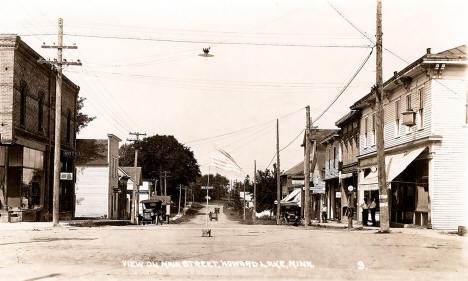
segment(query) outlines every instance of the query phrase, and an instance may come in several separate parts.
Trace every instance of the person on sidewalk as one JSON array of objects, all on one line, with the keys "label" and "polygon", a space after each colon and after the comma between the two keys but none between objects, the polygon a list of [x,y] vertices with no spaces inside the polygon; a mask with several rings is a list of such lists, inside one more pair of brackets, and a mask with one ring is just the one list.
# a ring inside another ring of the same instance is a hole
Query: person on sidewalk
[{"label": "person on sidewalk", "polygon": [[376,202],[375,198],[372,198],[372,201],[369,206],[370,212],[371,214],[372,226],[376,226],[376,221],[375,217],[376,211]]},{"label": "person on sidewalk", "polygon": [[364,201],[361,205],[362,211],[362,222],[363,226],[368,226],[368,208],[369,210],[368,199],[365,197],[364,196]]},{"label": "person on sidewalk", "polygon": [[323,204],[322,211],[322,220],[325,224],[327,221],[327,209],[326,204]]}]

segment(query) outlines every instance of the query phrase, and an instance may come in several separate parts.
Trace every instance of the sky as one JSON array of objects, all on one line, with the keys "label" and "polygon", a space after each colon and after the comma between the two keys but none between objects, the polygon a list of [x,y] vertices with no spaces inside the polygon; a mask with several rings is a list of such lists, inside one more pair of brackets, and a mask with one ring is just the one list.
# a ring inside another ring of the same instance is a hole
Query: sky
[{"label": "sky", "polygon": [[[274,157],[276,146],[276,119],[279,118],[280,149],[286,147],[280,154],[281,170],[287,170],[303,159],[302,132],[305,126],[305,106],[310,105],[312,120],[316,119],[344,87],[371,51],[370,42],[333,9],[330,3],[341,11],[343,15],[369,37],[374,38],[376,7],[375,1],[311,1],[236,0],[122,1],[17,0],[3,2],[0,20],[0,33],[15,33],[46,58],[54,58],[56,54],[50,49],[40,49],[43,42],[49,44],[57,42],[57,20],[61,17],[64,22],[64,44],[78,44],[78,50],[65,50],[64,57],[68,60],[80,59],[84,66],[68,66],[63,73],[80,87],[80,96],[87,98],[84,111],[98,118],[79,134],[78,138],[106,138],[108,132],[117,135],[124,144],[130,131],[144,132],[148,135],[172,135],[193,150],[203,172],[219,172],[233,179],[253,174],[254,159],[258,169],[265,169]],[[422,55],[431,47],[433,52],[440,52],[466,43],[468,36],[466,17],[468,6],[467,1],[453,1],[417,0],[411,1],[383,0],[383,46],[393,52],[383,51],[384,80]],[[335,128],[334,122],[348,112],[351,105],[369,92],[375,81],[375,51],[366,64],[332,107],[314,124],[322,128]],[[243,169],[240,174],[227,173],[210,167],[211,158],[216,157],[218,147],[231,154]],[[206,46],[210,48],[211,57],[198,56]]]}]

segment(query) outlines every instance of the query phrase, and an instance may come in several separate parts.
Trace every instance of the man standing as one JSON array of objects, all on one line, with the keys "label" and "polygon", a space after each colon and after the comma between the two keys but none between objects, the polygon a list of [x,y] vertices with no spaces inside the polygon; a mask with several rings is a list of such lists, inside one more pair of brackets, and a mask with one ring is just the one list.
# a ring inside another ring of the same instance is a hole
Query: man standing
[{"label": "man standing", "polygon": [[360,205],[362,209],[362,222],[363,226],[367,226],[368,224],[368,208],[369,210],[368,200],[365,196],[364,198],[364,202]]},{"label": "man standing", "polygon": [[325,224],[327,221],[327,208],[326,204],[323,204],[322,209],[322,220]]},{"label": "man standing", "polygon": [[372,198],[372,202],[370,203],[369,207],[371,214],[372,226],[376,226],[375,213],[376,215],[376,205],[375,198]]}]

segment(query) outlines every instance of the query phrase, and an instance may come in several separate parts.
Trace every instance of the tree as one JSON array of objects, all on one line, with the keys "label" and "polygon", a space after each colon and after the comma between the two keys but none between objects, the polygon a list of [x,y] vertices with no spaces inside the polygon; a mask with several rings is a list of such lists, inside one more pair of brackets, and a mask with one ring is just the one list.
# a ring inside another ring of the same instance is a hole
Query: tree
[{"label": "tree", "polygon": [[155,173],[158,175],[160,171],[167,171],[169,176],[167,179],[167,193],[178,199],[178,191],[175,187],[180,184],[188,186],[190,183],[195,182],[200,175],[200,169],[192,151],[189,148],[178,142],[174,136],[159,135],[156,135],[142,139],[138,142],[121,146],[119,153],[120,155],[119,166],[134,166],[134,151],[136,146],[139,149],[138,166],[142,167],[142,177],[148,179],[153,178]]},{"label": "tree", "polygon": [[91,117],[88,115],[83,113],[82,110],[84,106],[84,101],[87,99],[83,97],[79,97],[77,103],[77,108],[76,125],[77,123],[76,129],[76,133],[78,133],[84,128],[91,122],[97,118],[95,116]]},{"label": "tree", "polygon": [[261,212],[265,210],[274,210],[275,206],[274,202],[276,199],[276,167],[274,164],[273,170],[265,169],[265,171],[257,170],[257,177],[256,175],[257,183],[257,193],[256,191],[257,202],[256,211]]},{"label": "tree", "polygon": [[[209,191],[209,195],[211,198],[211,200],[221,200],[227,197],[228,193],[229,180],[225,177],[217,173],[216,175],[210,174],[209,186],[213,186],[213,189]],[[204,186],[208,185],[208,175],[203,175],[202,177],[198,178],[196,182],[193,186],[193,190],[195,199],[195,201],[204,202],[206,194],[206,190],[202,190],[200,186]]]}]

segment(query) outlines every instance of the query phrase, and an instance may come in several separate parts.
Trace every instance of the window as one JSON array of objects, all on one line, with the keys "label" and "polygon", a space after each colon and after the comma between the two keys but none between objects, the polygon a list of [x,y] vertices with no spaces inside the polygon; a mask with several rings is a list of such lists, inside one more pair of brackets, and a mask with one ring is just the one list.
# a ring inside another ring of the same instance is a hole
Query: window
[{"label": "window", "polygon": [[71,137],[71,112],[69,109],[67,113],[66,128],[66,139],[67,143],[70,143]]},{"label": "window", "polygon": [[422,129],[424,125],[424,93],[422,88],[418,90],[419,102],[419,128]]},{"label": "window", "polygon": [[368,145],[368,117],[365,117],[365,123],[364,121],[365,125],[364,123],[365,129],[365,136],[364,134],[365,140],[365,147],[369,146]]},{"label": "window", "polygon": [[373,113],[372,116],[372,131],[373,141],[373,145],[377,144],[376,143],[376,113]]},{"label": "window", "polygon": [[21,87],[20,96],[20,125],[25,125],[26,101],[27,89],[26,84],[23,83]]},{"label": "window", "polygon": [[43,131],[43,110],[44,94],[42,93],[39,94],[38,105],[38,131]]},{"label": "window", "polygon": [[395,137],[401,136],[400,135],[400,100],[396,100],[395,103]]},{"label": "window", "polygon": [[408,111],[412,110],[411,101],[411,94],[410,94],[406,96],[406,106],[407,104],[406,110]]},{"label": "window", "polygon": [[336,168],[336,163],[335,165],[336,161],[336,147],[334,147],[333,150],[333,167]]},{"label": "window", "polygon": [[331,166],[331,148],[328,148],[328,167],[330,170]]}]

